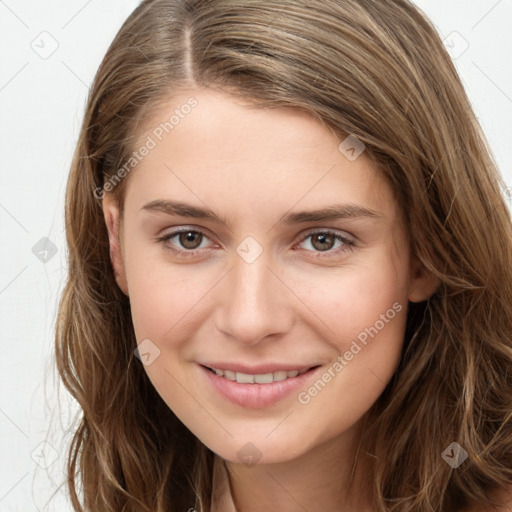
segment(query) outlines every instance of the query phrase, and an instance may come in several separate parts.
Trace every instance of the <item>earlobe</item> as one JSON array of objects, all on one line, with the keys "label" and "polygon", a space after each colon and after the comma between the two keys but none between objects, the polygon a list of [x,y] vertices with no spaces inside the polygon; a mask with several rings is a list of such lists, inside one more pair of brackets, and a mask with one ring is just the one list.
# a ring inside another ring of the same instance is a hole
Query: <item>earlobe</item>
[{"label": "earlobe", "polygon": [[113,198],[110,194],[105,194],[102,200],[102,206],[109,239],[110,253],[110,257],[116,281],[123,293],[128,296],[128,289],[121,249],[120,222],[119,208]]},{"label": "earlobe", "polygon": [[415,255],[411,255],[409,282],[408,300],[411,302],[421,302],[429,299],[435,292],[439,286],[440,282],[439,278],[428,271]]}]

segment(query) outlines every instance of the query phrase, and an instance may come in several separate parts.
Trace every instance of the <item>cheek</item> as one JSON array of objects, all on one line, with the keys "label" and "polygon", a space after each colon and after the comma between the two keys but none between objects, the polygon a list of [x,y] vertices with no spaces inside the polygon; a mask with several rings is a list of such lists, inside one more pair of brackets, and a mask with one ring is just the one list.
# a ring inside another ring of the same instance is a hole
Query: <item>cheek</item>
[{"label": "cheek", "polygon": [[127,249],[126,271],[129,288],[131,313],[136,339],[139,344],[148,339],[154,343],[159,351],[156,357],[151,352],[152,360],[144,368],[153,385],[162,398],[185,425],[194,425],[199,419],[206,423],[205,411],[189,397],[200,395],[188,373],[189,363],[186,355],[189,343],[198,327],[204,320],[203,301],[218,279],[218,274],[195,270],[193,265],[171,265],[160,256],[151,255],[135,246],[130,253]]},{"label": "cheek", "polygon": [[364,271],[359,268],[339,278],[336,285],[319,282],[310,291],[311,296],[316,299],[316,308],[323,312],[321,320],[331,328],[328,335],[336,356],[317,380],[299,394],[297,401],[304,410],[302,417],[306,428],[316,429],[319,434],[318,443],[335,433],[340,433],[349,428],[367,412],[382,393],[397,367],[403,344],[407,310],[406,275],[397,275],[394,265],[378,265],[371,265]]},{"label": "cheek", "polygon": [[149,269],[136,279],[130,281],[130,302],[133,322],[137,338],[152,338],[160,340],[173,338],[176,334],[194,313],[194,307],[205,293],[205,289],[194,279],[183,279],[183,273],[178,269],[164,273]]},{"label": "cheek", "polygon": [[131,311],[136,337],[139,342],[146,338],[158,340],[170,340],[179,338],[178,335],[198,312],[201,301],[214,286],[218,279],[218,275],[204,270],[199,270],[195,264],[171,264],[168,256],[160,246],[152,247],[137,242],[127,237],[125,267],[129,291]]},{"label": "cheek", "polygon": [[[405,310],[407,303],[407,274],[403,265],[398,272],[394,261],[385,257],[384,251],[369,261],[337,268],[323,269],[305,283],[295,278],[293,287],[299,291],[298,295],[304,298],[304,302],[316,316],[318,325],[322,324],[322,336],[341,352],[349,342],[377,322],[378,326],[382,330],[384,320],[387,332],[399,333],[404,329],[403,322],[394,320],[399,309]],[[401,305],[392,309],[395,303]]]}]

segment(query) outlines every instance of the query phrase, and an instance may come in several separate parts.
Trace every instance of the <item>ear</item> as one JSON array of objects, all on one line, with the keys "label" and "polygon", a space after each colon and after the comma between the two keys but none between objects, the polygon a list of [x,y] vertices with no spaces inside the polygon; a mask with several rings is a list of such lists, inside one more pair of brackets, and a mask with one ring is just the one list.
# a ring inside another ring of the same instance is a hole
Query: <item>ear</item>
[{"label": "ear", "polygon": [[440,283],[439,279],[425,268],[425,267],[419,260],[416,255],[412,254],[410,261],[409,277],[408,300],[412,302],[421,302],[427,300],[437,289]]},{"label": "ear", "polygon": [[102,201],[102,205],[104,216],[109,238],[110,253],[110,257],[115,276],[116,282],[124,294],[128,296],[128,287],[122,255],[121,244],[121,234],[119,208],[116,202],[111,194],[105,193]]}]

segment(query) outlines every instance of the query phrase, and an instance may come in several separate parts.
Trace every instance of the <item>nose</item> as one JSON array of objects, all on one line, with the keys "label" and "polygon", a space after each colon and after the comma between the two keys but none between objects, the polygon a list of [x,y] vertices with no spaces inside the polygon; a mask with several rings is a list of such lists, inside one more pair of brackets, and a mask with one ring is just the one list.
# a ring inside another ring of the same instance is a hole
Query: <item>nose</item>
[{"label": "nose", "polygon": [[264,253],[250,264],[241,257],[234,255],[234,267],[224,279],[216,326],[223,334],[241,343],[248,345],[255,345],[267,340],[273,340],[277,337],[289,331],[294,321],[293,304],[297,299],[280,277],[278,271]]}]

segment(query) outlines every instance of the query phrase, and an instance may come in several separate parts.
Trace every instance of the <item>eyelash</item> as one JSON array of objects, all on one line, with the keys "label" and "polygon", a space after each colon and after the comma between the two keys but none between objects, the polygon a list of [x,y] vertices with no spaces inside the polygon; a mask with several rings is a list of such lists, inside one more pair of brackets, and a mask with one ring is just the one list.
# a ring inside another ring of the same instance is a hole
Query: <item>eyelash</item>
[{"label": "eyelash", "polygon": [[[317,257],[323,258],[335,254],[341,253],[352,250],[355,245],[354,241],[334,231],[326,229],[310,232],[301,239],[301,243],[313,236],[319,234],[325,234],[332,235],[337,240],[343,242],[344,245],[336,250],[332,249],[325,251],[306,251],[309,252],[317,252]],[[167,249],[173,252],[174,254],[185,257],[194,257],[200,249],[186,250],[177,249],[164,243],[182,233],[192,232],[202,235],[204,238],[209,239],[206,234],[199,230],[186,228],[173,231],[162,236],[156,238],[156,242],[161,243]]]}]

